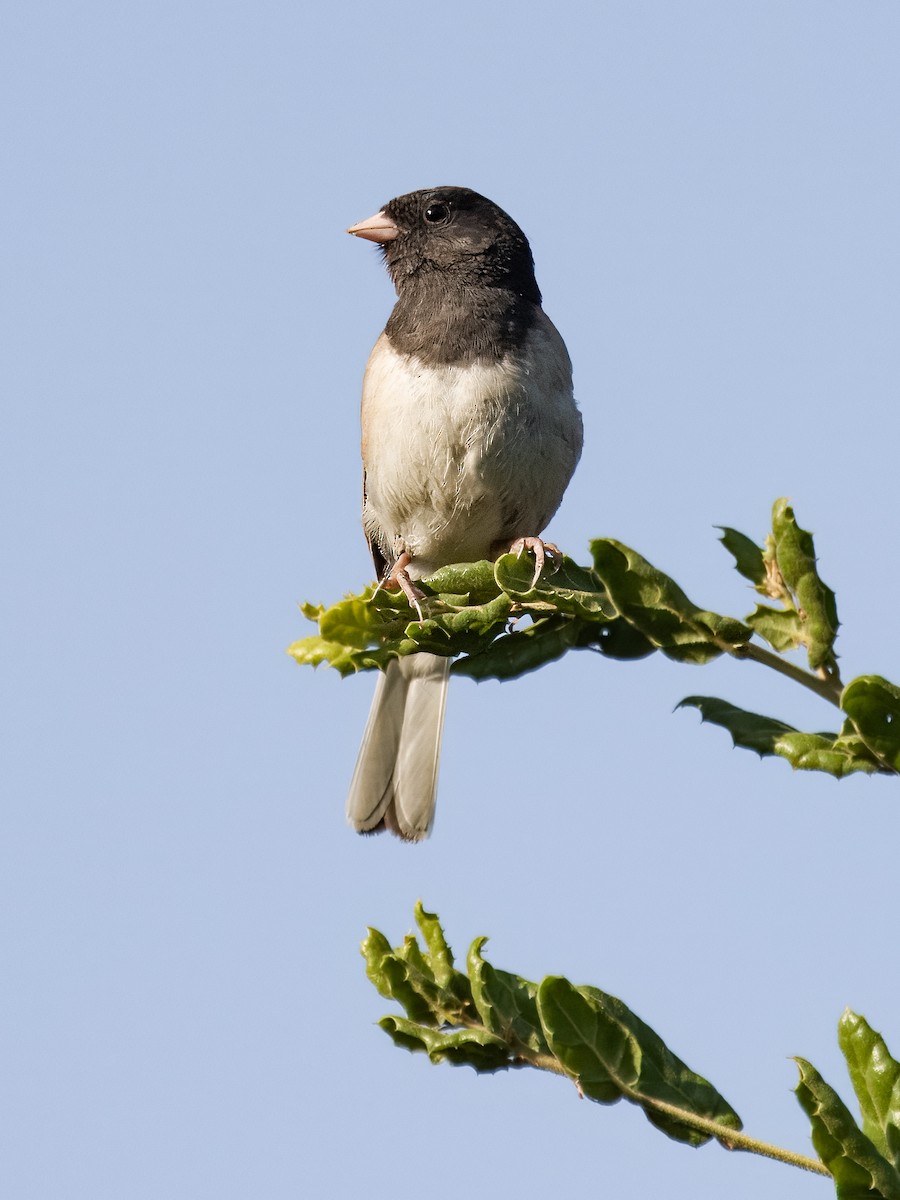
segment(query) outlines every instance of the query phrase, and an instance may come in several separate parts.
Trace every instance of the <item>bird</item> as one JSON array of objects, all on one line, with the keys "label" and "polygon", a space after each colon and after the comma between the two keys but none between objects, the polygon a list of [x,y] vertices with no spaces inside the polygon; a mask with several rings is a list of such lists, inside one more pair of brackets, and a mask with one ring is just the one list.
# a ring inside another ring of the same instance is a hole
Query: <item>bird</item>
[{"label": "bird", "polygon": [[[398,196],[346,232],[378,245],[397,294],[395,306],[367,361],[362,390],[363,527],[382,586],[401,587],[421,620],[424,595],[415,584],[447,564],[496,559],[501,553],[533,551],[538,578],[547,552],[560,553],[539,537],[556,512],[582,453],[582,417],[574,398],[571,361],[562,338],[544,312],[529,241],[513,218],[486,197],[465,187],[440,186]],[[427,837],[433,824],[450,659],[420,652],[392,660],[378,682],[347,798],[347,820],[358,833],[391,832],[412,843]]]}]

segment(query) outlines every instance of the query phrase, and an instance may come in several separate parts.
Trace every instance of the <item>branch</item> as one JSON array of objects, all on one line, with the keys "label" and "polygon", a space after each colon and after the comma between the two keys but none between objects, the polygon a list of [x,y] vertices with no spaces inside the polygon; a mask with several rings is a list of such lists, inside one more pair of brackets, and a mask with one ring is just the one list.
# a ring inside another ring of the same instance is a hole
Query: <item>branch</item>
[{"label": "branch", "polygon": [[772,652],[751,642],[746,642],[731,649],[730,653],[737,659],[748,659],[769,667],[779,673],[805,687],[823,699],[840,709],[842,688],[839,682],[831,678],[823,678],[809,672]]}]

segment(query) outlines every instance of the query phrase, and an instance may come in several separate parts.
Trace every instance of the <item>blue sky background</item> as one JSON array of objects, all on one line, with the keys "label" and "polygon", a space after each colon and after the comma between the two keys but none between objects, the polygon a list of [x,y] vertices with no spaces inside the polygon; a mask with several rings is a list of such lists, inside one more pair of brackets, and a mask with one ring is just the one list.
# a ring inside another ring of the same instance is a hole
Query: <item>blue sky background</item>
[{"label": "blue sky background", "polygon": [[716,540],[715,523],[764,536],[773,499],[789,494],[839,600],[843,672],[900,678],[897,635],[900,264],[900,8],[890,0],[740,2],[299,6],[294,3],[30,3],[2,15],[3,165],[3,562],[2,1053],[4,1193],[19,1200],[197,1200],[567,1194],[789,1200],[830,1194],[828,1182],[712,1145],[695,1152],[664,1139],[634,1108],[583,1103],[563,1080],[533,1073],[480,1077],[399,1052],[373,1024],[389,1007],[367,984],[356,948],[369,923],[400,940],[418,897],[441,914],[458,955],[483,932],[492,962],[534,978],[557,972],[618,994],[730,1099],[752,1135],[809,1150],[790,1054],[807,1056],[850,1099],[834,1031],[845,1004],[863,1013],[900,1055],[896,893],[899,786],[886,778],[834,781],[732,749],[727,735],[672,707],[699,690],[812,729],[835,727],[829,706],[753,664],[613,663],[582,653],[514,684],[452,685],[436,833],[423,847],[354,837],[342,809],[374,682],[296,668],[283,649],[308,631],[296,603],[334,599],[370,580],[359,518],[358,394],[365,361],[393,300],[376,252],[342,233],[397,193],[440,183],[471,185],[508,209],[530,236],[546,306],[571,350],[587,434],[583,460],[550,536],[583,562],[591,536],[616,536],[674,575],[697,604],[742,616],[754,600]]}]

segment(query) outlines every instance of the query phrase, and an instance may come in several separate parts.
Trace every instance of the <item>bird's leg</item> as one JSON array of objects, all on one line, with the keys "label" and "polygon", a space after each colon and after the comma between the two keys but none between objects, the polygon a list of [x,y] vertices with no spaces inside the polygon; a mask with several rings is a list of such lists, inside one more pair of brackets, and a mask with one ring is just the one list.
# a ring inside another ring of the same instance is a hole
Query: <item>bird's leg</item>
[{"label": "bird's leg", "polygon": [[534,554],[535,562],[535,570],[531,585],[532,589],[537,585],[544,567],[547,554],[556,560],[557,564],[561,561],[562,555],[558,547],[553,543],[544,541],[539,537],[528,536],[519,538],[513,541],[506,552],[514,554],[519,557],[528,549]]},{"label": "bird's leg", "polygon": [[415,586],[406,569],[412,560],[409,553],[404,552],[391,564],[387,566],[380,580],[373,596],[383,587],[387,589],[399,588],[405,595],[411,607],[415,608],[420,621],[425,621],[420,602],[425,599],[425,593]]}]

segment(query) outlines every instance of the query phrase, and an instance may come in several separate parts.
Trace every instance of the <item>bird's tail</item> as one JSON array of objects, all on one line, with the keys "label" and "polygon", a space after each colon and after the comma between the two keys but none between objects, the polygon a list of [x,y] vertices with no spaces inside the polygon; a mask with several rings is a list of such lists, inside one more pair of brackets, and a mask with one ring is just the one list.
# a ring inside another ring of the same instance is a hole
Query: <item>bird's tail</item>
[{"label": "bird's tail", "polygon": [[433,823],[441,741],[451,659],[421,652],[393,660],[385,673],[380,675],[351,784],[347,804],[347,819],[358,832],[367,833],[387,829],[408,841],[418,841],[427,836]]}]

